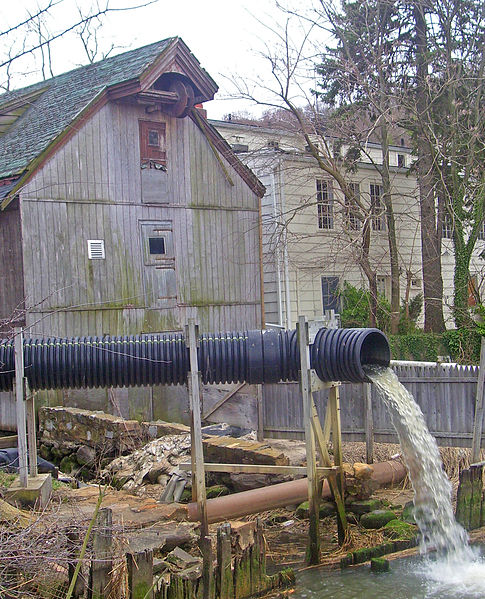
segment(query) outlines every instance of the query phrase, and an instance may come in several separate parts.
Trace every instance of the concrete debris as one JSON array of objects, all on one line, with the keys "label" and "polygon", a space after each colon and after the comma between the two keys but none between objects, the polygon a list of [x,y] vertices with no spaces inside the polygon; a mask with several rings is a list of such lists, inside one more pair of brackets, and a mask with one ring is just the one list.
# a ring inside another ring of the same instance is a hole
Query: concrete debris
[{"label": "concrete debris", "polygon": [[111,462],[101,473],[102,479],[119,488],[133,490],[148,483],[167,482],[170,477],[178,468],[178,464],[187,461],[190,454],[190,434],[170,435],[152,441],[129,455],[120,457]]}]

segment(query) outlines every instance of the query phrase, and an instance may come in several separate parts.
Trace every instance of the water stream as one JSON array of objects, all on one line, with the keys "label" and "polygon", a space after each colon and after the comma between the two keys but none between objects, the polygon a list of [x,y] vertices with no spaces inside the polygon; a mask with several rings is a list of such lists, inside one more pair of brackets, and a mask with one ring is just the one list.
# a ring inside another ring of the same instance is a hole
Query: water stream
[{"label": "water stream", "polygon": [[412,396],[400,382],[392,369],[372,367],[367,373],[377,388],[389,411],[400,442],[402,453],[414,492],[414,516],[420,531],[420,549],[423,554],[434,548],[442,558],[473,560],[473,554],[468,544],[467,533],[455,520],[451,500],[452,487],[442,467],[442,462],[437,444],[427,427],[422,411]]},{"label": "water stream", "polygon": [[440,455],[436,441],[429,432],[421,409],[391,369],[373,366],[367,369],[368,376],[376,386],[389,411],[401,445],[402,453],[414,491],[414,516],[420,531],[420,557],[393,562],[390,572],[376,576],[370,573],[369,568],[363,568],[337,573],[324,579],[313,580],[311,572],[303,573],[300,582],[304,589],[294,594],[293,599],[321,599],[335,597],[342,599],[387,598],[413,599],[432,598],[444,599],[485,598],[485,562],[478,548],[470,548],[466,531],[455,521],[451,500],[452,487],[443,469]]}]

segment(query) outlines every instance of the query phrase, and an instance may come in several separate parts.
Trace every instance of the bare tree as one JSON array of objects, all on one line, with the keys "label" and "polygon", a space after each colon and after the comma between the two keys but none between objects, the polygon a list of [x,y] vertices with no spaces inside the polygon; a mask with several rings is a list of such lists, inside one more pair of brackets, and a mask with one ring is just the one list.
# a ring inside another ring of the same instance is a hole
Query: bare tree
[{"label": "bare tree", "polygon": [[40,69],[44,77],[53,75],[53,56],[55,56],[56,42],[70,35],[79,37],[89,58],[101,58],[114,48],[103,49],[100,45],[100,39],[97,32],[103,20],[108,14],[123,11],[137,10],[158,2],[158,0],[134,0],[133,4],[126,6],[120,6],[117,0],[91,0],[89,4],[83,3],[83,8],[78,8],[77,16],[66,22],[61,18],[59,11],[74,2],[71,13],[76,14],[76,5],[74,0],[44,0],[37,5],[36,11],[26,11],[25,16],[18,21],[0,29],[0,70],[3,89],[12,89],[12,78],[17,68],[26,68],[23,59],[40,59]]}]

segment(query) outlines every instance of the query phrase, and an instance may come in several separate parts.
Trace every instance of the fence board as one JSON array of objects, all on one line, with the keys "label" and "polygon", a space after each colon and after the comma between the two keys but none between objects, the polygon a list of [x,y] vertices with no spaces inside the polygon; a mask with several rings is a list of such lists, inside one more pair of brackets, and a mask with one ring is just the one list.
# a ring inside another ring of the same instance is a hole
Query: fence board
[{"label": "fence board", "polygon": [[[421,408],[431,432],[441,446],[470,447],[472,437],[476,388],[478,376],[478,367],[474,366],[412,362],[396,362],[391,365],[402,383],[414,396]],[[263,387],[264,433],[266,437],[287,438],[302,438],[304,431],[301,403],[297,383],[280,383]],[[342,431],[343,439],[347,441],[365,441],[365,406],[363,385],[342,384],[340,396]],[[379,398],[376,389],[372,385],[372,399],[375,441],[398,443],[390,417],[384,404]],[[322,416],[325,409],[328,392],[323,391],[315,394],[318,413]],[[482,437],[482,447],[485,445]]]}]

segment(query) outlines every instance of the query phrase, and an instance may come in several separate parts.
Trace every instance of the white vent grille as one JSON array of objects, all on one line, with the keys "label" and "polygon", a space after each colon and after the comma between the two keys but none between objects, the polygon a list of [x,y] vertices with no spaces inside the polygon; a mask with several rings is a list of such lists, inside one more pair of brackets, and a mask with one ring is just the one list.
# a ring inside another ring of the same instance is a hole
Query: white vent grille
[{"label": "white vent grille", "polygon": [[93,260],[98,259],[105,259],[105,253],[104,240],[87,240],[88,248],[88,258]]}]

